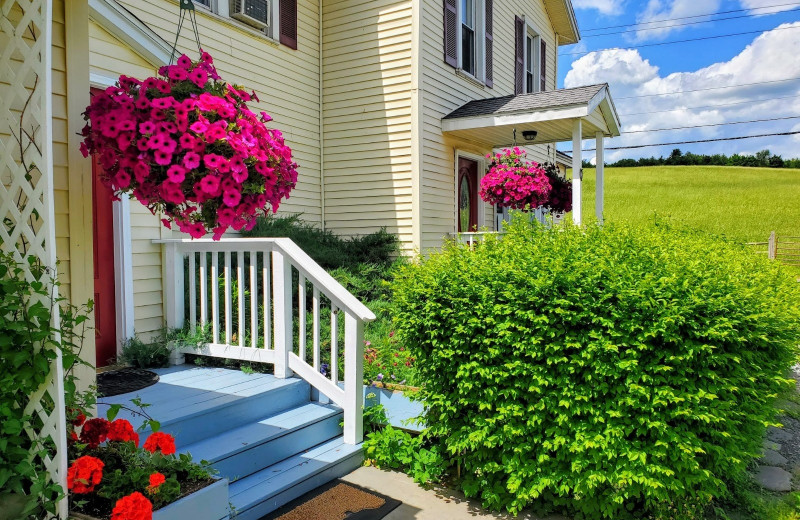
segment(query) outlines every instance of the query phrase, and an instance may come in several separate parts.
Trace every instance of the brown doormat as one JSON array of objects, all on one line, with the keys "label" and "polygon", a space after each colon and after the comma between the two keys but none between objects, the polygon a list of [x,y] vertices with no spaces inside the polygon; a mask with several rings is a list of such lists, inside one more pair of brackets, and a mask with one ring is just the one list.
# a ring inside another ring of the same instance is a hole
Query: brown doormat
[{"label": "brown doormat", "polygon": [[336,479],[327,484],[316,489],[283,506],[261,520],[378,520],[383,518],[390,512],[400,505],[400,501],[349,483]]}]

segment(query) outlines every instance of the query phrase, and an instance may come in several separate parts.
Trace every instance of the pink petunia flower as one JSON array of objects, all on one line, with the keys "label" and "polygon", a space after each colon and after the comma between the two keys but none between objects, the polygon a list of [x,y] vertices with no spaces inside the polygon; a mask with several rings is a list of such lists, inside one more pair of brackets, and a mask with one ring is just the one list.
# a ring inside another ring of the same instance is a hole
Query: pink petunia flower
[{"label": "pink petunia flower", "polygon": [[204,193],[212,195],[216,193],[220,187],[220,179],[213,175],[208,175],[202,178],[199,185]]},{"label": "pink petunia flower", "polygon": [[168,168],[167,172],[167,176],[171,182],[179,184],[183,182],[185,178],[186,169],[178,165],[173,165]]},{"label": "pink petunia flower", "polygon": [[235,189],[225,190],[223,194],[223,202],[226,206],[231,207],[236,207],[241,200],[241,192]]},{"label": "pink petunia flower", "polygon": [[187,152],[183,159],[183,166],[188,170],[195,170],[200,166],[200,162],[201,158],[199,154],[194,152]]}]

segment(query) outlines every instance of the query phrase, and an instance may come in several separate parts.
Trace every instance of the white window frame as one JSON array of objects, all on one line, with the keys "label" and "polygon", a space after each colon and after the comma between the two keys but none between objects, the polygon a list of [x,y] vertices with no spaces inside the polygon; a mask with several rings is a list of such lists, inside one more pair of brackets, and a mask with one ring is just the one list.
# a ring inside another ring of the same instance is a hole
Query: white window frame
[{"label": "white window frame", "polygon": [[474,0],[475,17],[474,18],[475,28],[474,32],[475,42],[475,73],[471,74],[462,68],[462,30],[463,8],[463,0],[457,0],[456,7],[457,26],[458,28],[456,41],[457,45],[457,71],[482,83],[485,83],[485,76],[486,54],[485,47],[486,31],[485,33],[486,24],[485,20],[486,14],[485,0]]},{"label": "white window frame", "polygon": [[[476,188],[479,192],[481,182],[486,173],[487,167],[486,156],[480,155],[458,149],[456,149],[454,156],[454,165],[453,169],[454,177],[454,202],[453,206],[454,216],[454,224],[453,233],[458,233],[458,216],[459,209],[458,205],[459,197],[459,185],[458,181],[459,177],[458,164],[460,158],[476,161],[478,165],[478,175]],[[480,198],[479,194],[476,194],[477,204],[477,218],[478,224],[477,229],[486,228],[485,217],[485,213],[487,204]]]},{"label": "white window frame", "polygon": [[[525,32],[523,36],[524,64],[523,93],[535,93],[541,91],[541,62],[542,58],[541,53],[541,33],[536,26],[526,19],[524,19],[525,27]],[[531,62],[533,67],[533,90],[528,90],[527,79],[528,67],[528,37],[533,37],[533,50],[534,56]]]},{"label": "white window frame", "polygon": [[271,23],[267,29],[261,30],[246,24],[230,16],[230,0],[210,0],[210,5],[207,6],[196,1],[195,4],[196,8],[223,18],[228,22],[244,28],[264,34],[269,38],[275,40],[279,39],[279,26],[280,0],[269,0],[271,13]]}]

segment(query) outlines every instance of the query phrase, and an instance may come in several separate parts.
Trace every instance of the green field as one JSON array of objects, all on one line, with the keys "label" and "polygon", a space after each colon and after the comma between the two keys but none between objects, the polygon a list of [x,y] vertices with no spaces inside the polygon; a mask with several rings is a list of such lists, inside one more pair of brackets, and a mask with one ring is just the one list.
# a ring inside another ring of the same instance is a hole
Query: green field
[{"label": "green field", "polygon": [[[779,169],[709,166],[657,166],[659,167],[607,168],[605,175],[605,219],[611,221],[646,222],[657,217],[716,234],[721,234],[737,241],[766,241],[771,231],[776,231],[778,236],[800,236],[800,169]],[[595,169],[586,169],[584,173],[584,221],[594,218]]]}]

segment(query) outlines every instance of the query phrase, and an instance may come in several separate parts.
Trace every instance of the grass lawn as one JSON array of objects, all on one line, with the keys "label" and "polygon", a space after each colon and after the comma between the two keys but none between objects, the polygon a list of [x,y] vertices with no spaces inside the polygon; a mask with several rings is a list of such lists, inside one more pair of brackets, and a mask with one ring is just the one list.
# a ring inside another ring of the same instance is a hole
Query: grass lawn
[{"label": "grass lawn", "polygon": [[[780,236],[800,236],[800,169],[783,169],[705,166],[657,166],[630,168],[607,168],[605,175],[605,215],[607,220],[615,221],[644,222],[657,216],[667,218],[691,227],[726,236],[737,241],[766,241],[773,230]],[[584,220],[594,218],[595,169],[585,169],[584,174]]]}]

